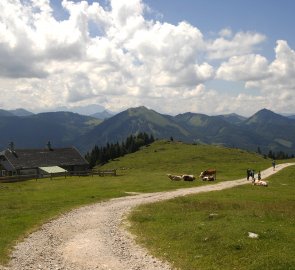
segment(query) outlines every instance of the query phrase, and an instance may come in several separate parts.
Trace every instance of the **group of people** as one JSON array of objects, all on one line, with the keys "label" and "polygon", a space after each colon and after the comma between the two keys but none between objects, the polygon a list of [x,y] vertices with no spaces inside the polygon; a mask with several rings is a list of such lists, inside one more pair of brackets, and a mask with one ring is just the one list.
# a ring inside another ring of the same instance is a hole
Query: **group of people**
[{"label": "group of people", "polygon": [[[249,169],[248,167],[247,172],[247,180],[249,180],[251,176],[253,182],[254,180],[255,182],[255,170],[253,169]],[[261,173],[262,172],[258,171],[257,176],[258,180],[261,180]],[[274,169],[275,171],[276,164],[274,159],[272,162],[273,171]]]},{"label": "group of people", "polygon": [[[255,170],[253,169],[249,169],[248,167],[247,172],[247,180],[251,179],[250,178],[251,176],[252,181],[255,181]],[[262,172],[258,171],[257,176],[258,180],[261,180],[261,173]]]}]

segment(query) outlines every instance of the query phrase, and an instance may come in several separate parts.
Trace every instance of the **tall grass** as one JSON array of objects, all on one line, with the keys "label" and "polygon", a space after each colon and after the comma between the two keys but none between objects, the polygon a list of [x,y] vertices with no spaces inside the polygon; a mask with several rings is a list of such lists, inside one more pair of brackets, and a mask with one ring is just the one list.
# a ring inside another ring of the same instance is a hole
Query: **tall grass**
[{"label": "tall grass", "polygon": [[11,249],[16,243],[29,233],[35,230],[43,223],[75,207],[100,201],[115,197],[127,196],[129,192],[154,192],[207,184],[200,181],[190,182],[170,182],[165,173],[180,174],[188,173],[198,175],[203,170],[210,167],[216,168],[218,181],[230,180],[245,177],[245,172],[247,167],[258,169],[263,169],[270,166],[271,162],[255,154],[236,149],[229,149],[225,148],[158,141],[150,146],[144,148],[140,151],[126,156],[106,164],[102,169],[119,168],[117,177],[78,177],[46,179],[14,183],[0,183],[0,263],[7,262]]},{"label": "tall grass", "polygon": [[[138,241],[149,248],[155,256],[159,256],[169,261],[178,269],[186,270],[197,269],[203,270],[226,269],[268,269],[295,270],[295,259],[294,255],[295,243],[294,223],[295,219],[295,183],[294,179],[295,167],[290,167],[268,179],[270,185],[266,188],[251,185],[241,186],[228,190],[219,191],[185,197],[139,207],[130,217],[132,224],[132,229],[137,236]],[[257,239],[248,238],[248,231],[260,235]]]}]

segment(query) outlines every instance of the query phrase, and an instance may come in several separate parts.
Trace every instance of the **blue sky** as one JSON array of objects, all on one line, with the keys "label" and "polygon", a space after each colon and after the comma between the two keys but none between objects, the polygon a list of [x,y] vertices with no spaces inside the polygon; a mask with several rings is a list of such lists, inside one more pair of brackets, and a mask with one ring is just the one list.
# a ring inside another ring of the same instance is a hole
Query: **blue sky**
[{"label": "blue sky", "polygon": [[234,32],[241,31],[253,31],[265,34],[267,38],[264,51],[269,57],[273,57],[273,44],[279,39],[288,40],[289,45],[294,49],[295,45],[294,25],[295,23],[294,13],[295,7],[295,1],[289,0],[280,0],[282,1],[273,0],[186,0],[179,1],[173,0],[168,2],[163,0],[147,0],[146,3],[152,8],[163,15],[163,21],[167,21],[175,24],[184,20],[198,27],[203,33],[209,37],[212,32],[217,33],[224,28],[231,28]]},{"label": "blue sky", "polygon": [[[289,45],[295,49],[295,37],[292,25],[295,25],[294,11],[295,9],[295,1],[285,0],[280,1],[274,0],[221,0],[184,0],[180,1],[174,0],[168,2],[163,0],[147,0],[146,2],[153,11],[153,17],[159,19],[164,22],[168,22],[176,24],[182,21],[186,21],[200,29],[207,38],[215,38],[220,30],[226,28],[230,28],[233,32],[244,31],[249,31],[258,32],[266,35],[266,39],[262,45],[257,51],[264,55],[270,60],[274,60],[274,45],[277,40],[287,40]],[[206,83],[209,85],[219,89],[222,91],[231,92],[238,88],[242,92],[243,84],[236,82],[234,83],[217,80]]]},{"label": "blue sky", "polygon": [[176,114],[189,111],[210,114],[224,114],[233,112],[248,116],[263,108],[267,108],[279,113],[295,114],[295,53],[294,20],[295,0],[246,0],[184,0],[180,1],[148,0],[101,0],[97,1],[41,0],[3,0],[0,5],[0,88],[3,97],[0,102],[0,107],[6,109],[23,108],[37,112],[55,110],[62,108],[74,111],[80,108],[94,108],[118,111],[137,106],[145,106],[163,113]]}]

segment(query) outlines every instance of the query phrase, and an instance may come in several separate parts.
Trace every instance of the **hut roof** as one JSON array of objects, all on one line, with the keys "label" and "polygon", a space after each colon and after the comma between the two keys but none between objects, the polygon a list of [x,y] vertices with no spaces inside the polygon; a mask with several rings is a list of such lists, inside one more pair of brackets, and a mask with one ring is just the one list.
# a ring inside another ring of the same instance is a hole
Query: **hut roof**
[{"label": "hut roof", "polygon": [[8,149],[1,152],[0,151],[0,155],[5,157],[15,169],[23,169],[40,167],[57,166],[85,165],[88,165],[88,162],[84,159],[76,148],[72,147],[70,148],[43,149],[18,149],[12,150]]}]

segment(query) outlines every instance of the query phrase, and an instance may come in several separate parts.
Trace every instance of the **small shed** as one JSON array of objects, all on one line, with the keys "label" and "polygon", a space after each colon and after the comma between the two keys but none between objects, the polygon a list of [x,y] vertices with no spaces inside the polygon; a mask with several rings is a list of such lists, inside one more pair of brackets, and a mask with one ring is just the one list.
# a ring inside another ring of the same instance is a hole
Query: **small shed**
[{"label": "small shed", "polygon": [[67,170],[64,169],[58,166],[51,166],[49,167],[39,167],[39,175],[44,177],[45,176],[50,176],[51,179],[54,176],[60,175],[64,175],[66,177]]}]

